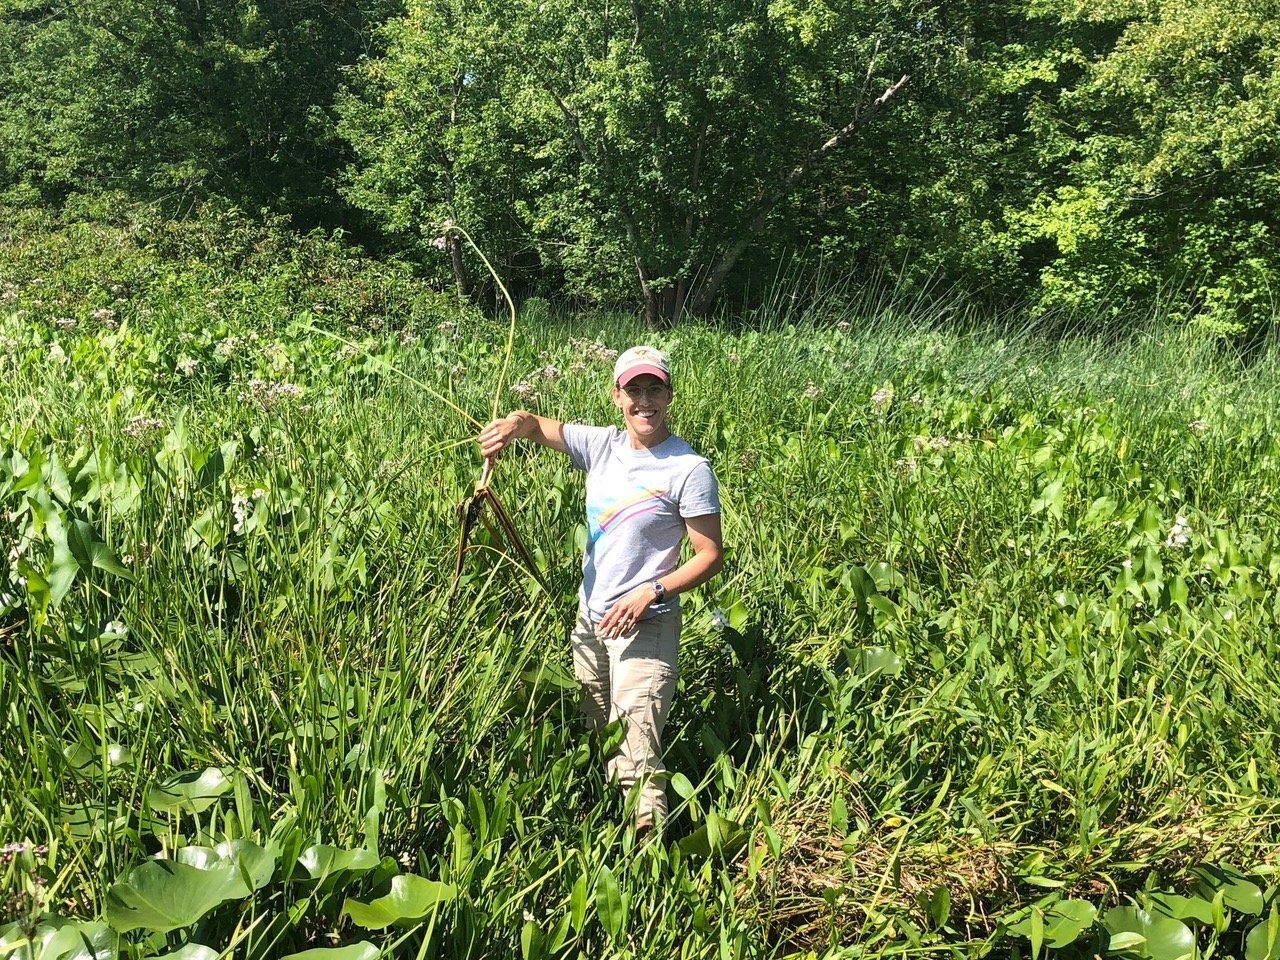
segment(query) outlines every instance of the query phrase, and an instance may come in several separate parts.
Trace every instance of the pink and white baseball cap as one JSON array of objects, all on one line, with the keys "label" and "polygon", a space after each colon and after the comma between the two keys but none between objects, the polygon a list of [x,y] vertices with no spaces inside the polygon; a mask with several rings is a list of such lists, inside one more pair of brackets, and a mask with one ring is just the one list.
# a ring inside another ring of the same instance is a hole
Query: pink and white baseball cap
[{"label": "pink and white baseball cap", "polygon": [[617,359],[614,369],[614,381],[619,386],[625,386],[629,381],[642,374],[649,374],[657,377],[669,386],[671,382],[669,362],[665,354],[655,348],[648,346],[635,346],[623,352]]}]

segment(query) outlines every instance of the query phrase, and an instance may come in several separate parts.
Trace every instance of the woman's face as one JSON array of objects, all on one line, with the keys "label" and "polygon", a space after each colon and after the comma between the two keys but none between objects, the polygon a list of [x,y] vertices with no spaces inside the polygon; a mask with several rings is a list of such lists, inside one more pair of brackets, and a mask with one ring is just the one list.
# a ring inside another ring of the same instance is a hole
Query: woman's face
[{"label": "woman's face", "polygon": [[632,379],[623,387],[614,386],[612,398],[623,414],[625,424],[634,448],[654,446],[671,436],[666,421],[668,409],[673,395],[670,387],[659,378],[649,374],[642,374]]}]

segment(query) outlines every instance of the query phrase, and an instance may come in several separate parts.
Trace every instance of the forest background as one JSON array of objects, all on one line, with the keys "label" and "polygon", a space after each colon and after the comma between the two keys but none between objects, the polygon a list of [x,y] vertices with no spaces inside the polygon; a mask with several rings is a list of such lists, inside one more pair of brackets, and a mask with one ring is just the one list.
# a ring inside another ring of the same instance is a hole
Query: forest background
[{"label": "forest background", "polygon": [[408,260],[439,285],[491,303],[488,275],[440,225],[455,220],[476,236],[519,301],[534,296],[565,306],[641,309],[652,327],[689,314],[749,310],[781,295],[804,296],[815,284],[847,288],[888,283],[905,292],[1000,311],[1023,309],[1120,329],[1151,312],[1233,335],[1263,329],[1274,315],[1280,175],[1280,13],[1274,2],[1139,0],[994,2],[891,0],[689,0],[611,5],[560,0],[359,0],[338,5],[330,0],[5,0],[0,5],[0,196],[11,207],[51,206],[71,218],[127,220],[139,204],[180,219],[213,203],[341,235],[380,256]]}]

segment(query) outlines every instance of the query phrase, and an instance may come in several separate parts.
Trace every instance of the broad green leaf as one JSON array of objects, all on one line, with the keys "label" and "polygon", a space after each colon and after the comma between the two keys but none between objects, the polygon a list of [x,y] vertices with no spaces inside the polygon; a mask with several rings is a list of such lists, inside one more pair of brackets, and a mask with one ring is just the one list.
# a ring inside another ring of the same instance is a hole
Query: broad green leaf
[{"label": "broad green leaf", "polygon": [[1137,951],[1146,945],[1146,936],[1137,932],[1125,931],[1111,935],[1108,945],[1108,953],[1112,954],[1129,951]]},{"label": "broad green leaf", "polygon": [[892,651],[882,647],[867,647],[862,649],[862,671],[864,676],[869,676],[881,675],[890,677],[896,676],[901,672],[902,662],[901,657]]},{"label": "broad green leaf", "polygon": [[572,674],[556,665],[547,663],[534,670],[523,671],[520,675],[522,681],[533,687],[535,691],[541,692],[549,689],[576,693],[582,686]]},{"label": "broad green leaf", "polygon": [[279,960],[374,960],[382,954],[379,948],[366,941],[339,947],[325,948],[314,948],[280,957]]},{"label": "broad green leaf", "polygon": [[672,788],[681,799],[688,800],[696,794],[696,789],[687,776],[682,773],[677,772],[672,774],[669,781]]},{"label": "broad green leaf", "polygon": [[35,939],[31,942],[32,950],[28,953],[22,948],[29,942],[16,924],[0,930],[0,956],[17,960],[115,960],[119,951],[119,935],[101,921],[68,921],[60,919],[52,922],[42,922],[37,926]]},{"label": "broad green leaf", "polygon": [[522,928],[520,940],[522,960],[539,960],[545,953],[543,946],[544,937],[540,927],[535,920],[526,920]]},{"label": "broad green leaf", "polygon": [[80,568],[68,543],[68,535],[59,513],[52,513],[47,519],[46,533],[52,544],[52,555],[46,572],[51,602],[54,607],[58,607],[69,591]]},{"label": "broad green leaf", "polygon": [[347,850],[324,844],[319,844],[308,848],[299,855],[298,862],[307,872],[312,880],[343,872],[363,874],[377,866],[379,860],[372,852],[362,848]]},{"label": "broad green leaf", "polygon": [[587,901],[587,877],[585,873],[580,875],[573,885],[570,896],[570,918],[575,931],[581,932],[584,926]]},{"label": "broad green leaf", "polygon": [[232,781],[218,768],[210,767],[201,772],[190,771],[180,774],[148,789],[147,802],[152,809],[170,812],[181,811],[188,813],[200,813],[212,806],[217,800],[232,790]]},{"label": "broad green leaf", "polygon": [[596,887],[595,896],[597,912],[602,925],[611,941],[616,942],[621,938],[626,923],[625,910],[619,885],[611,869],[606,865],[601,867]]},{"label": "broad green leaf", "polygon": [[67,545],[81,569],[97,568],[126,579],[132,579],[132,575],[119,561],[109,547],[98,535],[91,525],[84,520],[74,519],[67,533]]},{"label": "broad green leaf", "polygon": [[1095,922],[1098,910],[1091,902],[1080,900],[1063,900],[1042,911],[1038,908],[1032,907],[1026,917],[1008,927],[1008,932],[1031,939],[1033,918],[1038,913],[1042,914],[1044,926],[1044,942],[1051,948],[1058,949],[1068,946]]},{"label": "broad green leaf", "polygon": [[264,887],[270,880],[274,872],[276,857],[273,852],[247,840],[239,839],[220,843],[217,848],[190,846],[180,848],[174,852],[174,860],[201,869],[225,869],[239,877],[244,885],[244,896]]},{"label": "broad green leaf", "polygon": [[1128,952],[1153,960],[1178,960],[1192,955],[1195,948],[1195,937],[1191,929],[1179,921],[1168,917],[1154,916],[1149,912],[1132,906],[1120,906],[1107,911],[1101,923],[1110,935],[1108,953]]},{"label": "broad green leaf", "polygon": [[1273,904],[1267,919],[1253,926],[1248,932],[1245,939],[1245,960],[1280,960],[1280,906]]},{"label": "broad green leaf", "polygon": [[1194,872],[1202,879],[1197,891],[1207,899],[1211,899],[1220,891],[1223,895],[1223,902],[1227,907],[1248,915],[1257,915],[1262,912],[1264,904],[1263,892],[1260,887],[1235,868],[1225,865],[1204,865],[1196,868]]},{"label": "broad green leaf", "polygon": [[148,862],[132,870],[126,880],[111,887],[107,894],[104,916],[113,928],[121,932],[142,929],[163,933],[192,925],[211,910],[229,900],[244,898],[246,891],[238,871],[227,864],[209,870],[170,860]]},{"label": "broad green leaf", "polygon": [[390,892],[386,895],[367,903],[350,898],[344,902],[342,913],[350,917],[353,922],[368,929],[381,929],[394,924],[416,923],[440,905],[451,901],[456,895],[456,888],[452,885],[430,880],[416,875],[402,875],[392,878]]},{"label": "broad green leaf", "polygon": [[220,951],[202,944],[188,943],[174,951],[157,956],[153,960],[217,960],[221,955]]},{"label": "broad green leaf", "polygon": [[890,564],[886,562],[878,562],[865,568],[872,579],[878,591],[884,592],[904,586],[906,582],[904,576]]},{"label": "broad green leaf", "polygon": [[1188,897],[1156,891],[1150,898],[1151,907],[1154,912],[1179,920],[1194,920],[1210,926],[1214,922],[1212,904],[1201,897]]},{"label": "broad green leaf", "polygon": [[703,825],[676,843],[678,848],[684,855],[705,858],[717,853],[727,857],[733,857],[748,840],[748,833],[740,824],[709,811]]},{"label": "broad green leaf", "polygon": [[944,885],[939,885],[928,899],[927,903],[929,916],[935,926],[941,927],[945,925],[950,918],[951,906],[951,897],[948,888]]}]

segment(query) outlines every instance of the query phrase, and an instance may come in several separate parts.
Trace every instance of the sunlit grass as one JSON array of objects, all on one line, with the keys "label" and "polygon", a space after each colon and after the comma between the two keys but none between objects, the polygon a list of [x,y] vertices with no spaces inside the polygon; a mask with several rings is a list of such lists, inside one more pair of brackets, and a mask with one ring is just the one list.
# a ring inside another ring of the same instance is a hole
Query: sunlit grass
[{"label": "sunlit grass", "polygon": [[[53,891],[23,905],[89,921],[108,909],[108,891],[150,856],[242,837],[273,851],[270,883],[167,935],[129,934],[126,950],[145,956],[191,940],[258,958],[357,942],[430,956],[769,956],[860,947],[864,954],[1008,944],[995,920],[1047,894],[1113,906],[1146,887],[1181,888],[1195,865],[1226,860],[1271,880],[1280,804],[1277,615],[1276,355],[1247,359],[1159,326],[1111,341],[958,325],[884,301],[748,331],[697,325],[650,336],[626,318],[522,322],[502,405],[588,422],[612,422],[607,351],[652,338],[674,357],[677,429],[713,460],[723,489],[728,565],[718,580],[687,598],[680,694],[670,723],[673,816],[665,838],[638,843],[600,771],[607,745],[579,732],[565,640],[579,568],[582,483],[561,457],[527,448],[503,457],[494,481],[548,579],[547,593],[482,544],[469,559],[458,605],[445,603],[456,543],[453,508],[480,472],[468,423],[436,394],[481,421],[490,412],[508,328],[469,313],[373,330],[271,302],[218,327],[181,297],[155,290],[118,305],[121,326],[61,328],[25,301],[1,316],[0,402],[13,412],[0,445],[0,691],[10,748],[0,753],[0,841],[42,844]],[[428,916],[392,929],[365,929],[343,906],[385,894],[392,873],[417,874],[456,891]],[[294,865],[316,843],[377,851],[381,866],[315,883]],[[154,801],[157,784],[206,767],[221,771],[229,787],[198,812]]]}]

